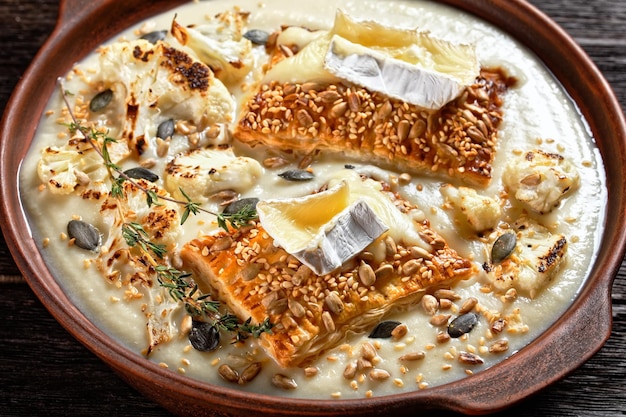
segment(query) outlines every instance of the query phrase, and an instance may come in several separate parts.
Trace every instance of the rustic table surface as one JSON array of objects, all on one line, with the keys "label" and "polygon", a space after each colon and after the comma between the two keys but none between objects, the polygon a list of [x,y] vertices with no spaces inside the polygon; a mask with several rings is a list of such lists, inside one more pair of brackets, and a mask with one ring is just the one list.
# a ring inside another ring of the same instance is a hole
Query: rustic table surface
[{"label": "rustic table surface", "polygon": [[[52,318],[23,280],[11,257],[4,239],[0,237],[0,414],[6,416],[58,416],[165,416],[170,414],[145,398],[117,377],[108,367],[76,341]],[[605,346],[589,361],[566,378],[501,414],[508,416],[607,416],[626,415],[626,260],[616,278],[613,290],[613,333]],[[626,0],[530,0],[538,7],[560,24],[590,55],[613,87],[622,107],[626,106]],[[58,0],[0,0],[0,112],[4,109],[12,91],[25,69],[54,27],[58,9]]]}]

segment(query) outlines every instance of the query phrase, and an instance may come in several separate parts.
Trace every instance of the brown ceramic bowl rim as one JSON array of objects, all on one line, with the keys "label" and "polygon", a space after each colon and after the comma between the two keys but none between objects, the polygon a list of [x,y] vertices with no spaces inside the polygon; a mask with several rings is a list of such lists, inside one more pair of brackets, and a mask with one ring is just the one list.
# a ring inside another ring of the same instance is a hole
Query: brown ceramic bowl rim
[{"label": "brown ceramic bowl rim", "polygon": [[438,0],[474,14],[502,29],[535,53],[562,83],[585,117],[596,140],[605,164],[609,197],[601,249],[591,274],[574,303],[558,321],[529,345],[499,364],[465,379],[426,390],[369,399],[349,400],[317,400],[295,399],[254,394],[201,382],[164,369],[113,341],[79,311],[62,291],[41,257],[38,245],[33,239],[20,200],[17,178],[20,164],[34,136],[37,121],[56,85],[56,79],[101,42],[141,19],[185,2],[181,0],[157,0],[150,2],[139,0],[61,0],[59,23],[17,86],[3,116],[0,140],[1,226],[13,257],[32,289],[55,318],[77,339],[107,363],[136,388],[172,412],[212,416],[216,410],[237,414],[268,412],[272,415],[336,415],[375,414],[380,411],[399,412],[409,409],[447,409],[472,414],[495,412],[533,394],[577,368],[601,348],[611,332],[611,286],[623,257],[626,241],[624,233],[626,201],[622,184],[626,183],[626,125],[621,108],[609,85],[584,51],[555,23],[524,0]]}]

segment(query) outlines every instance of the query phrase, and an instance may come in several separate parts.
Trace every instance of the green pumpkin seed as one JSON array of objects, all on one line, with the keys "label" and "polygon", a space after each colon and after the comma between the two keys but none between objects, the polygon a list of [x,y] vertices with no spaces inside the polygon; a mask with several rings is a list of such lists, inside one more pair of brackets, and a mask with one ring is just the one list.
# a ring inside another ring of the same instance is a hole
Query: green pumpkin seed
[{"label": "green pumpkin seed", "polygon": [[160,123],[157,128],[157,132],[156,134],[157,138],[166,139],[172,137],[175,131],[175,124],[173,119],[169,119]]},{"label": "green pumpkin seed", "polygon": [[75,245],[83,249],[93,251],[97,250],[101,243],[101,235],[98,229],[91,224],[78,220],[71,220],[67,226],[67,231],[70,238],[74,240]]},{"label": "green pumpkin seed", "polygon": [[491,261],[495,264],[499,263],[503,261],[512,253],[516,246],[517,240],[516,234],[511,232],[507,232],[499,236],[494,243],[492,247],[491,254]]},{"label": "green pumpkin seed", "polygon": [[91,112],[98,112],[102,110],[109,105],[113,98],[113,92],[110,88],[99,93],[93,97],[90,103],[89,108]]},{"label": "green pumpkin seed", "polygon": [[388,338],[392,337],[392,333],[395,328],[401,324],[401,323],[397,321],[393,321],[384,321],[378,324],[368,336],[370,338]]},{"label": "green pumpkin seed", "polygon": [[135,167],[137,168],[132,168],[125,171],[124,170],[124,174],[133,179],[144,179],[150,182],[155,182],[159,180],[159,176],[151,171],[143,167]]},{"label": "green pumpkin seed", "polygon": [[278,174],[280,177],[288,181],[301,182],[305,181],[309,181],[315,178],[314,174],[308,171],[299,169],[294,169],[292,170],[288,170]]},{"label": "green pumpkin seed", "polygon": [[166,30],[156,30],[158,31],[154,31],[144,34],[139,38],[147,41],[153,44],[155,44],[159,41],[164,40],[166,36],[168,31]]},{"label": "green pumpkin seed", "polygon": [[257,29],[251,29],[244,34],[243,37],[249,40],[254,44],[259,45],[265,45],[269,38],[269,33],[265,31]]},{"label": "green pumpkin seed", "polygon": [[219,330],[215,325],[208,323],[194,320],[192,323],[192,327],[189,333],[188,338],[193,348],[199,351],[213,351],[219,347],[220,337]]},{"label": "green pumpkin seed", "polygon": [[228,214],[235,214],[241,212],[245,208],[252,208],[256,209],[256,206],[259,201],[259,198],[243,198],[233,202],[229,204],[224,208],[223,213]]},{"label": "green pumpkin seed", "polygon": [[449,325],[447,331],[451,338],[458,338],[465,334],[470,332],[474,328],[478,322],[479,315],[473,313],[468,313],[460,316],[454,319]]}]

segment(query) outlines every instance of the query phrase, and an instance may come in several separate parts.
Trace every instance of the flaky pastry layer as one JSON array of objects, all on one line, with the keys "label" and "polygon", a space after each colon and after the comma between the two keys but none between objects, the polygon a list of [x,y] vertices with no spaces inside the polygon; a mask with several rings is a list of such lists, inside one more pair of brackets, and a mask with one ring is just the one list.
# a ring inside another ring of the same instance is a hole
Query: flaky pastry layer
[{"label": "flaky pastry layer", "polygon": [[424,223],[417,226],[429,249],[418,247],[405,247],[384,234],[380,239],[385,248],[385,259],[377,262],[371,253],[365,252],[345,264],[341,270],[319,277],[294,257],[275,245],[273,240],[259,224],[228,233],[224,232],[191,241],[180,251],[186,269],[191,271],[203,291],[211,293],[243,320],[250,316],[253,322],[262,323],[267,317],[274,325],[271,334],[263,333],[260,343],[281,367],[305,366],[324,352],[340,344],[349,334],[367,331],[391,310],[401,309],[417,302],[427,289],[447,285],[454,281],[467,278],[474,272],[474,266],[447,246],[444,240]]},{"label": "flaky pastry layer", "polygon": [[285,84],[274,82],[261,85],[245,104],[234,131],[235,139],[251,146],[264,145],[275,150],[305,155],[318,151],[340,153],[351,159],[361,160],[411,173],[436,174],[450,178],[457,178],[466,183],[485,186],[490,182],[497,140],[498,128],[502,119],[502,94],[515,82],[500,70],[483,69],[475,83],[465,89],[458,98],[437,111],[429,111],[354,85],[309,83]]}]

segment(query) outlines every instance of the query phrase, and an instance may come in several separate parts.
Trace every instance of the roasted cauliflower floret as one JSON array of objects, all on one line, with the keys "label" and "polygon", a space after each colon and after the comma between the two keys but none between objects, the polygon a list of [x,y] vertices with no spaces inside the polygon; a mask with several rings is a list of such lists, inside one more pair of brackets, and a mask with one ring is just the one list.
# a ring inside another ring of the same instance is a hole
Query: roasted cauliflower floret
[{"label": "roasted cauliflower floret", "polygon": [[[75,136],[64,145],[60,147],[53,146],[47,147],[42,151],[42,155],[37,166],[37,172],[39,177],[48,187],[52,193],[66,195],[75,192],[89,192],[93,195],[101,195],[108,191],[107,179],[108,173],[102,158],[85,139],[80,136]],[[109,143],[107,147],[111,162],[118,163],[128,154],[128,148],[122,143]]]},{"label": "roasted cauliflower floret", "polygon": [[255,185],[263,173],[263,169],[259,162],[251,158],[245,157],[237,157],[231,149],[217,149],[203,148],[190,151],[179,155],[169,162],[165,171],[165,186],[171,193],[179,198],[185,198],[181,194],[181,189],[195,202],[202,204],[207,201],[211,195],[220,191],[231,190],[241,193],[247,191]]},{"label": "roasted cauliflower floret", "polygon": [[[183,308],[182,304],[172,298],[164,287],[159,285],[156,270],[157,265],[167,268],[171,254],[176,248],[178,236],[181,230],[178,207],[175,203],[161,199],[158,204],[147,205],[146,193],[126,180],[123,186],[123,198],[117,198],[110,195],[102,204],[100,210],[105,227],[108,227],[107,238],[96,261],[97,268],[109,282],[124,289],[127,303],[137,299],[142,305],[142,311],[145,315],[148,344],[144,352],[148,356],[157,345],[167,342],[177,334],[177,328],[174,317],[176,312]],[[149,244],[162,245],[163,253],[159,256],[146,244],[137,243],[129,245],[128,236],[133,240],[132,235],[142,235]],[[152,183],[142,179],[136,181],[142,187],[161,196],[169,196],[166,191]],[[146,247],[145,253],[139,248]]]},{"label": "roasted cauliflower floret", "polygon": [[[120,232],[125,223],[136,223],[142,226],[149,240],[165,246],[167,250],[174,250],[177,244],[176,240],[181,229],[180,224],[179,207],[176,203],[159,198],[158,204],[148,205],[145,191],[126,180],[123,184],[123,199],[110,196],[103,202],[100,211],[103,219],[110,231],[107,242],[112,243],[117,237],[115,233]],[[146,190],[153,192],[158,196],[170,197],[167,191],[154,184],[143,179],[135,180],[135,182]]]},{"label": "roasted cauliflower floret", "polygon": [[[181,50],[174,48],[163,42],[159,42],[155,45],[140,39],[129,42],[118,42],[102,48],[99,59],[98,78],[94,80],[100,90],[112,89],[114,97],[111,104],[103,110],[101,121],[109,120],[107,127],[118,140],[126,140],[133,151],[140,155],[146,152],[154,144],[158,123],[166,119],[182,120],[194,125],[200,130],[217,123],[229,123],[232,119],[235,106],[232,96],[220,80],[216,78],[210,68]],[[98,119],[98,113],[92,116]]]},{"label": "roasted cauliflower floret", "polygon": [[[533,298],[553,280],[564,260],[567,249],[567,238],[561,234],[553,234],[545,227],[527,218],[522,218],[515,223],[513,228],[517,238],[511,253],[504,260],[485,264],[488,278],[494,290],[499,293],[503,293],[512,288],[519,294]],[[494,238],[495,242],[503,234],[499,234]]]},{"label": "roasted cauliflower floret", "polygon": [[534,211],[541,214],[550,213],[569,194],[576,190],[579,185],[579,175],[574,165],[560,155],[537,150],[533,150],[516,157],[506,166],[503,177],[503,183],[512,197]]},{"label": "roasted cauliflower floret", "polygon": [[227,84],[231,84],[241,81],[252,69],[254,62],[252,54],[252,43],[243,36],[246,30],[247,20],[249,14],[238,11],[229,11],[219,14],[205,24],[191,27],[185,27],[173,21],[171,31],[175,38],[183,45],[188,47],[206,64],[213,70],[218,78]]},{"label": "roasted cauliflower floret", "polygon": [[480,232],[494,228],[501,216],[502,212],[499,202],[495,199],[479,195],[477,191],[471,188],[465,187],[455,187],[451,185],[444,185],[441,189],[442,194],[446,197],[449,204],[454,208],[457,215],[466,221],[473,231]]}]

